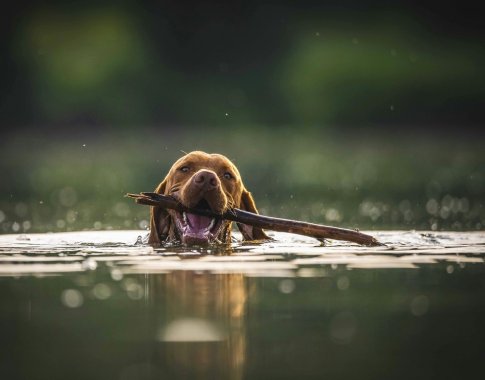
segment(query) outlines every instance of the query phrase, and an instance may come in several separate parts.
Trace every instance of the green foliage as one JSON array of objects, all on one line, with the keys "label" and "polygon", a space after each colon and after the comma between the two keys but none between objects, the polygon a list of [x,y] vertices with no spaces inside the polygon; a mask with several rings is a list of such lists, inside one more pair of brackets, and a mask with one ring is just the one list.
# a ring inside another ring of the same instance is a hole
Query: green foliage
[{"label": "green foliage", "polygon": [[350,123],[354,124],[411,120],[415,117],[446,110],[446,104],[463,104],[472,100],[482,89],[485,83],[476,74],[483,65],[485,57],[475,45],[448,44],[428,38],[415,43],[419,36],[397,35],[388,35],[385,28],[378,28],[374,32],[360,33],[358,39],[340,35],[330,31],[300,39],[291,53],[281,73],[281,89],[292,112],[293,119],[310,124],[324,123],[329,124]]},{"label": "green foliage", "polygon": [[[294,24],[294,33],[287,37],[280,36],[283,49],[264,57],[258,52],[241,57],[241,61],[227,65],[224,53],[204,50],[192,42],[178,41],[174,50],[156,40],[169,41],[175,36],[151,36],[141,16],[119,8],[101,7],[77,12],[55,11],[47,8],[31,14],[18,28],[15,49],[27,76],[32,98],[32,106],[40,122],[62,124],[89,122],[127,127],[171,122],[186,125],[220,125],[265,122],[274,124],[327,127],[348,124],[352,126],[383,122],[388,124],[435,121],[442,122],[476,120],[485,79],[478,75],[485,62],[483,51],[478,43],[438,38],[399,19],[394,26],[382,21],[394,15],[378,14],[373,25],[363,23],[349,28],[342,20],[327,25],[321,19],[313,26]],[[182,59],[176,56],[177,50],[192,49]],[[207,53],[211,65],[197,65]],[[187,58],[191,62],[179,62]]]}]

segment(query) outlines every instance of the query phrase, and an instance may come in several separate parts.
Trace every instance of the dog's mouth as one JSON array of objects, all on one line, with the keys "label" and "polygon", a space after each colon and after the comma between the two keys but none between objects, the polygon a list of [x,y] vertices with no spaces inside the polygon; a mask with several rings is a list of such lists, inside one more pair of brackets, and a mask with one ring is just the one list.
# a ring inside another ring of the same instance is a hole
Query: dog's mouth
[{"label": "dog's mouth", "polygon": [[[181,239],[182,244],[187,245],[206,245],[216,241],[223,224],[223,220],[219,218],[215,218],[186,212],[179,212],[175,211],[175,224]],[[194,208],[204,210],[211,210],[210,204],[203,198]]]}]

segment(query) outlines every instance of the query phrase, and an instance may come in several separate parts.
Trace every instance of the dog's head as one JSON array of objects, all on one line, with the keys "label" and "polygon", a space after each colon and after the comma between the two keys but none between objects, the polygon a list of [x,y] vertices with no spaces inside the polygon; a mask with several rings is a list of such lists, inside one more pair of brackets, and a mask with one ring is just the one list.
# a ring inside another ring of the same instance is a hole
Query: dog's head
[{"label": "dog's head", "polygon": [[[175,198],[185,206],[191,208],[209,209],[218,214],[222,214],[229,209],[236,208],[256,213],[257,211],[253,198],[243,185],[239,172],[234,164],[225,156],[218,154],[209,154],[199,151],[195,151],[187,154],[175,162],[166,177],[154,191],[160,194],[169,195]],[[159,244],[165,241],[179,241],[186,245],[205,245],[212,242],[229,243],[232,224],[230,221],[171,210],[166,210],[160,207],[151,207],[151,215],[149,244]],[[246,225],[237,224],[245,240],[254,240],[269,239],[262,229]]]}]

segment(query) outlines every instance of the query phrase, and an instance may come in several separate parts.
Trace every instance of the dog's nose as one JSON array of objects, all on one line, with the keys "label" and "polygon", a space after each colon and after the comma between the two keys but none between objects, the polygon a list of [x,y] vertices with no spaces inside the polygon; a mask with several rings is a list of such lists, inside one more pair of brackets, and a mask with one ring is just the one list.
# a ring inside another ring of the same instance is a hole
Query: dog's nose
[{"label": "dog's nose", "polygon": [[199,172],[195,174],[193,180],[195,185],[205,191],[213,190],[219,186],[219,182],[217,176],[214,172],[206,170],[200,170]]}]

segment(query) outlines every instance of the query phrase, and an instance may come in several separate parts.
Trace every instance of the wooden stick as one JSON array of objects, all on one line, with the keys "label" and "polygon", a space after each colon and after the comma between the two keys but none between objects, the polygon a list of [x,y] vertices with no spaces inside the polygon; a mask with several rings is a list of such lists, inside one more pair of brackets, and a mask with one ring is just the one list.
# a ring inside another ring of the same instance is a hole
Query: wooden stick
[{"label": "wooden stick", "polygon": [[269,230],[299,234],[319,239],[331,239],[348,241],[369,246],[383,246],[372,236],[353,230],[328,226],[305,222],[279,218],[270,217],[245,211],[238,209],[230,209],[221,215],[207,209],[191,209],[184,206],[172,197],[150,192],[143,192],[139,194],[133,194],[129,193],[125,196],[135,199],[136,203],[153,206],[158,206],[183,212],[188,212],[200,215],[225,219]]}]

